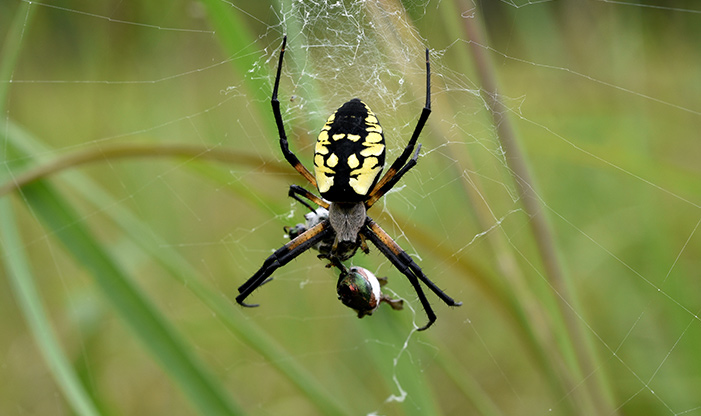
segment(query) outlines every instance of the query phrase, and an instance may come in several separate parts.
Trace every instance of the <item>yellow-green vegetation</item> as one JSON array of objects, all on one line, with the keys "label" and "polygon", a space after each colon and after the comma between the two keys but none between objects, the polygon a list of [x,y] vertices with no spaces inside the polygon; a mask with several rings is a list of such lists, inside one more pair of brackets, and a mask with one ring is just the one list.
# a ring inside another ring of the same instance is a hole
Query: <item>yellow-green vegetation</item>
[{"label": "yellow-green vegetation", "polygon": [[[698,4],[679,1],[653,7],[622,2],[481,2],[455,1],[223,2],[213,0],[162,2],[34,2],[14,0],[0,3],[0,414],[62,414],[519,415],[701,415],[701,254],[701,29]],[[423,147],[416,167],[368,213],[412,256],[432,281],[464,305],[450,309],[426,289],[439,320],[427,331],[415,332],[426,318],[408,280],[374,249],[349,261],[387,279],[386,294],[405,301],[401,312],[384,305],[363,320],[336,299],[336,273],[310,251],[282,268],[247,300],[262,306],[245,310],[234,302],[238,289],[286,239],[281,228],[302,222],[307,209],[286,196],[290,184],[307,185],[282,156],[269,101],[278,50],[284,34],[289,38],[279,96],[292,151],[311,170],[316,138],[331,112],[355,96],[371,107],[385,130],[388,166],[404,149],[424,104],[425,48],[431,49],[432,114],[419,140]]]}]

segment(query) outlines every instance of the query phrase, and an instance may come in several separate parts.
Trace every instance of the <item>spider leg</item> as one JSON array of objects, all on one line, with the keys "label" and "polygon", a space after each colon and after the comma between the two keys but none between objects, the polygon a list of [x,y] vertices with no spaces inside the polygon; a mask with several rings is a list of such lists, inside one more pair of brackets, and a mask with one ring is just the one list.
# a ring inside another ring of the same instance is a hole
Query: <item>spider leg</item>
[{"label": "spider leg", "polygon": [[368,217],[366,225],[370,232],[366,234],[366,238],[373,234],[382,241],[383,244],[396,256],[401,260],[416,274],[418,278],[432,290],[445,303],[450,306],[459,306],[463,303],[456,301],[446,294],[439,288],[423,273],[421,269],[413,260],[378,224]]},{"label": "spider leg", "polygon": [[316,179],[289,148],[289,146],[280,109],[280,103],[278,99],[278,92],[281,75],[282,64],[284,55],[287,37],[285,36],[281,47],[274,86],[273,93],[271,99],[271,104],[277,127],[279,136],[281,149],[284,156],[288,163],[315,187],[316,187]]},{"label": "spider leg", "polygon": [[407,267],[405,263],[396,256],[388,246],[386,246],[378,236],[371,232],[367,232],[366,236],[373,242],[382,254],[384,254],[397,269],[406,276],[414,288],[423,307],[428,317],[428,323],[422,327],[417,330],[424,330],[429,328],[436,320],[436,316],[420,285],[416,275]]},{"label": "spider leg", "polygon": [[254,307],[258,304],[247,304],[243,302],[253,291],[263,284],[270,280],[269,277],[275,270],[283,266],[310,248],[315,244],[322,239],[332,230],[328,220],[320,223],[301,234],[279,249],[266,259],[260,269],[242,285],[238,288],[239,294],[236,298],[237,303],[247,307]]},{"label": "spider leg", "polygon": [[411,155],[413,151],[419,136],[431,112],[430,95],[430,74],[429,51],[430,50],[426,49],[426,97],[425,106],[422,111],[414,131],[406,147],[402,153],[390,167],[382,178],[380,179],[371,192],[368,206],[371,206],[379,197],[375,198],[375,194],[380,191],[384,190],[383,194],[387,192],[391,187],[387,188],[386,184],[392,180],[402,169]]},{"label": "spider leg", "polygon": [[311,210],[309,211],[315,212],[315,209],[298,197],[301,196],[309,200],[319,206],[328,209],[330,204],[312,193],[301,187],[297,185],[291,185],[289,189],[288,196],[296,200]]},{"label": "spider leg", "polygon": [[422,282],[442,300],[449,306],[460,306],[462,302],[457,302],[446,294],[439,288],[423,273],[421,269],[401,247],[376,223],[368,217],[365,226],[361,230],[361,234],[371,241],[385,257],[389,259],[396,268],[406,276],[416,291],[420,301],[430,321],[418,330],[424,330],[431,326],[436,320],[436,316],[419,283],[419,279]]},{"label": "spider leg", "polygon": [[309,204],[301,198],[297,195],[299,195],[299,191],[293,187],[297,186],[295,185],[291,185],[288,194],[288,196],[292,198],[303,205],[313,213],[315,212],[315,209]]},{"label": "spider leg", "polygon": [[415,152],[412,158],[390,179],[386,182],[384,186],[373,191],[371,198],[366,202],[366,209],[368,209],[383,196],[396,185],[396,184],[406,172],[416,165],[419,153],[421,148],[421,144],[418,144]]}]

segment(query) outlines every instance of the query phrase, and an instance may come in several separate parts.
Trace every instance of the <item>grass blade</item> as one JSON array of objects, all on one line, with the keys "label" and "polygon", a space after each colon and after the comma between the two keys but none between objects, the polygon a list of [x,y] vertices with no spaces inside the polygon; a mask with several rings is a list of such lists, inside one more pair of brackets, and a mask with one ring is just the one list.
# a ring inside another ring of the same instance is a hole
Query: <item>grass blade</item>
[{"label": "grass blade", "polygon": [[[41,300],[27,256],[23,249],[24,245],[17,225],[9,199],[0,199],[0,235],[3,251],[3,261],[14,296],[23,314],[32,335],[58,387],[62,392],[73,411],[80,415],[94,415],[99,414],[95,405],[67,358],[53,330]],[[18,8],[4,42],[0,62],[0,80],[11,80],[20,51],[24,32],[34,16],[34,9],[30,3],[22,2]],[[4,114],[11,83],[0,82],[0,113]],[[20,248],[9,251],[9,247]],[[2,130],[7,132],[7,128],[3,125]]]},{"label": "grass blade", "polygon": [[76,260],[90,271],[98,285],[122,317],[171,375],[202,414],[240,414],[241,412],[230,400],[223,390],[190,352],[187,346],[156,309],[132,284],[126,275],[102,248],[69,205],[65,203],[51,187],[42,181],[38,181],[23,188],[23,194],[27,203],[35,214],[60,241]]},{"label": "grass blade", "polygon": [[7,275],[14,293],[14,297],[23,313],[29,328],[58,386],[62,391],[71,408],[79,415],[95,415],[99,414],[92,400],[73,369],[58,340],[43,306],[40,295],[34,282],[35,278],[32,273],[30,265],[24,251],[20,249],[8,250],[9,247],[24,247],[15,219],[9,199],[1,199],[0,204],[0,233],[4,253],[3,257]]}]

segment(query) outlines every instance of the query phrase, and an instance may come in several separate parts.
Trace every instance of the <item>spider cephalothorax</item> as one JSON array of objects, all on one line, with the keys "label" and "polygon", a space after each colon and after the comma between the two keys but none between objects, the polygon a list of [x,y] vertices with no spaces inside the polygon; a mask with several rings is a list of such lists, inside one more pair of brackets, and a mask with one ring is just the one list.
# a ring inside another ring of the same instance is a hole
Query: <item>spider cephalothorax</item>
[{"label": "spider cephalothorax", "polygon": [[[378,279],[366,269],[355,267],[347,268],[341,263],[355,255],[358,249],[367,252],[366,240],[370,240],[391,263],[408,278],[428,316],[429,322],[418,330],[424,330],[435,322],[436,317],[421,287],[421,281],[449,306],[461,305],[443,292],[426,276],[418,265],[367,214],[367,210],[395,185],[404,174],[416,164],[421,146],[415,143],[430,113],[430,71],[428,50],[426,50],[426,103],[413,134],[403,152],[381,177],[385,160],[385,143],[383,131],[376,116],[364,102],[356,98],[345,103],[328,118],[317,139],[314,156],[314,176],[308,171],[289,148],[277,97],[286,42],[286,36],[282,44],[271,102],[284,157],[305,179],[319,191],[321,198],[295,184],[290,187],[289,195],[308,207],[313,212],[307,216],[307,223],[285,229],[292,240],[269,256],[258,271],[238,289],[237,302],[244,306],[257,306],[244,303],[245,299],[259,286],[270,280],[270,274],[312,247],[319,251],[319,257],[330,260],[330,264],[342,270],[336,290],[343,303],[357,311],[359,317],[371,314],[382,300],[391,304],[394,309],[400,308],[400,304],[380,294]],[[305,198],[321,208],[315,209],[300,197]]]}]

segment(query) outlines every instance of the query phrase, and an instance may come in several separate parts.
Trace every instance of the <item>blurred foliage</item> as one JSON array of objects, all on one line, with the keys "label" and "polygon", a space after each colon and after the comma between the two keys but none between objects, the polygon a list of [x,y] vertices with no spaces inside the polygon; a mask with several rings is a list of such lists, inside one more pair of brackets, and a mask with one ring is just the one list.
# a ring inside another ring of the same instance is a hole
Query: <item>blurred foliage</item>
[{"label": "blurred foliage", "polygon": [[[0,122],[0,185],[11,187],[1,198],[0,343],[4,375],[0,385],[0,414],[89,414],[89,404],[103,414],[183,414],[224,412],[255,414],[686,414],[701,414],[698,389],[701,373],[700,270],[701,131],[701,30],[695,1],[637,5],[620,2],[359,2],[136,2],[111,1],[86,4],[69,0],[47,4],[11,1],[0,4],[2,118]],[[386,128],[390,161],[400,153],[422,107],[423,46],[432,48],[434,112],[420,140],[424,145],[419,163],[370,213],[446,292],[464,304],[450,309],[428,293],[439,320],[428,332],[411,332],[426,320],[410,284],[375,251],[352,261],[389,278],[389,289],[408,301],[402,313],[384,307],[360,321],[335,298],[335,274],[309,252],[275,273],[275,279],[252,296],[262,307],[243,310],[233,302],[237,287],[255,272],[270,252],[285,243],[282,227],[301,222],[304,209],[286,197],[288,184],[304,182],[282,159],[269,103],[273,67],[283,32],[291,36],[280,95],[292,148],[309,168],[315,135],[329,113],[354,93],[368,101]],[[525,212],[508,157],[504,152],[486,102],[489,93],[507,106],[503,121],[515,130],[547,223],[558,252],[544,255],[532,233],[533,214]],[[499,87],[495,93],[483,90],[473,46],[485,52]],[[544,266],[544,257],[561,265],[569,293],[558,292]],[[467,24],[483,28],[484,44],[466,36]],[[32,172],[38,180],[17,191],[11,185]]]}]

